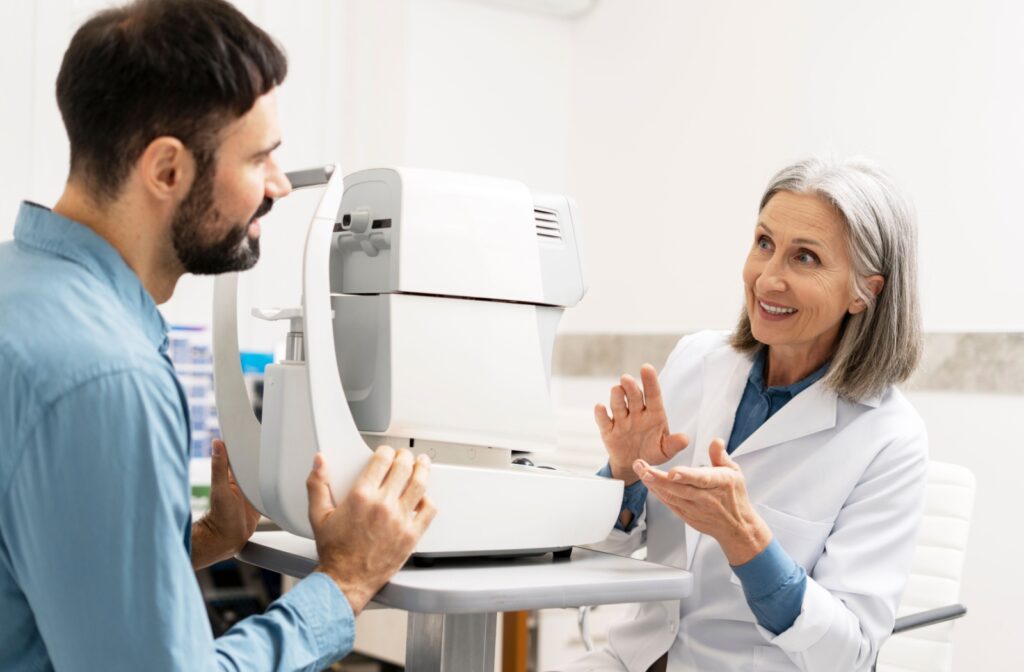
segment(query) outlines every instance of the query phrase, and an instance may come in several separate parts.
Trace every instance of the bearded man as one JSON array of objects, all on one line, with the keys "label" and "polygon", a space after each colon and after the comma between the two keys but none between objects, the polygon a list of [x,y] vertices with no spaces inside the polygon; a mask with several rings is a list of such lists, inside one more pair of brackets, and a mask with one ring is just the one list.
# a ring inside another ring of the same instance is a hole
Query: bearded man
[{"label": "bearded man", "polygon": [[57,79],[57,100],[70,141],[70,170],[65,190],[52,209],[26,202],[19,211],[14,241],[0,245],[0,509],[0,670],[95,670],[322,669],[352,649],[355,616],[407,558],[436,512],[424,493],[430,461],[384,447],[378,450],[348,497],[335,503],[324,463],[318,456],[308,480],[310,516],[321,566],[262,614],[242,621],[214,640],[193,570],[236,554],[252,533],[258,516],[232,479],[224,443],[214,442],[212,510],[193,526],[188,485],[189,434],[186,399],[167,355],[167,328],[156,306],[168,300],[183,273],[211,274],[248,269],[259,257],[260,217],[292,188],[273,155],[281,140],[274,92],[288,70],[285,55],[269,36],[223,0],[142,0],[96,14],[75,32]]}]

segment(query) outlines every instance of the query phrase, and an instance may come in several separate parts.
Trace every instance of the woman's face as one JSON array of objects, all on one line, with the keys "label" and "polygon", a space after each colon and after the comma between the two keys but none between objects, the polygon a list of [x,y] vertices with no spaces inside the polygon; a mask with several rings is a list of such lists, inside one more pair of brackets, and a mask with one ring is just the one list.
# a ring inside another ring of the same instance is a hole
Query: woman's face
[{"label": "woman's face", "polygon": [[834,353],[844,315],[863,311],[866,305],[853,293],[851,267],[841,215],[829,204],[816,196],[782,191],[773,196],[762,210],[755,230],[753,245],[743,270],[748,315],[754,337],[768,346],[783,349],[794,355],[823,362]]}]

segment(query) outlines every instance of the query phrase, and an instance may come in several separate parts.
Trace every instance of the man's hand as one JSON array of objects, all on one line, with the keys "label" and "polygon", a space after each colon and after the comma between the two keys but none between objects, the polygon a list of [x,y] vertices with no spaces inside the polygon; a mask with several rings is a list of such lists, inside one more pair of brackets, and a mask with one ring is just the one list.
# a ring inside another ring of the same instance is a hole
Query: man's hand
[{"label": "man's hand", "polygon": [[638,477],[631,466],[638,459],[654,465],[663,464],[688,446],[688,438],[683,434],[670,434],[665,410],[656,371],[653,366],[646,364],[641,367],[642,388],[630,375],[623,375],[619,385],[612,387],[610,396],[611,418],[604,404],[598,404],[594,410],[596,422],[600,430],[602,440],[609,455],[609,464],[613,477],[624,481],[627,486],[637,481]]},{"label": "man's hand", "polygon": [[772,532],[750,502],[745,485],[745,479],[739,467],[728,454],[723,439],[715,439],[708,448],[712,466],[696,468],[677,466],[667,472],[653,468],[641,459],[633,466],[651,493],[661,501],[677,516],[702,533],[710,535],[718,541],[730,565],[739,566],[751,560],[768,546],[772,538]]},{"label": "man's hand", "polygon": [[200,569],[230,557],[239,552],[254,532],[260,516],[245,497],[233,475],[228,460],[226,447],[223,441],[215,439],[212,446],[210,510],[192,528],[192,562],[194,569]]},{"label": "man's hand", "polygon": [[409,450],[403,448],[396,452],[389,446],[381,446],[375,453],[345,499],[335,505],[330,486],[329,475],[322,456],[318,453],[307,481],[310,520],[314,533],[320,563],[318,569],[333,578],[347,598],[354,612],[358,614],[387,581],[402,567],[436,514],[436,507],[425,495],[430,466],[430,459],[425,454],[415,458]]}]

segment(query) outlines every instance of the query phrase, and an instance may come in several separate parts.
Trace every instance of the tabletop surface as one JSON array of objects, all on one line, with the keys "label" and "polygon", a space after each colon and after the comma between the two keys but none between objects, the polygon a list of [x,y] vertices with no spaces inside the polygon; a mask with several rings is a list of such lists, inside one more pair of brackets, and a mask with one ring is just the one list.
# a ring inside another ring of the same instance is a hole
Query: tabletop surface
[{"label": "tabletop surface", "polygon": [[[686,597],[692,588],[692,575],[684,570],[578,547],[567,560],[554,560],[550,554],[516,559],[440,559],[431,567],[418,567],[408,563],[372,600],[382,606],[423,613],[482,613],[618,603],[675,600]],[[237,557],[244,562],[292,576],[303,577],[312,572],[317,564],[314,541],[282,531],[256,532]]]}]

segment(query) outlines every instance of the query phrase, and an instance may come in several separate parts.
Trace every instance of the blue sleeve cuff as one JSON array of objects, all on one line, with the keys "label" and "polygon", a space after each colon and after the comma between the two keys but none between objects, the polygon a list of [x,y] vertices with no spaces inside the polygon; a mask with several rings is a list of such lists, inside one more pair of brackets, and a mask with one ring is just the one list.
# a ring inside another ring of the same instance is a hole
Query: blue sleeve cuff
[{"label": "blue sleeve cuff", "polygon": [[[628,533],[634,528],[646,505],[648,490],[642,481],[638,481],[624,488],[622,505],[620,511],[627,510],[631,511],[632,517],[628,525],[623,526],[620,520],[616,519],[615,528]],[[612,478],[610,464],[606,463],[596,474],[606,478]]]},{"label": "blue sleeve cuff", "polygon": [[759,554],[743,565],[731,567],[743,587],[746,600],[757,620],[758,624],[777,635],[789,629],[800,614],[806,587],[806,571],[789,556],[774,537],[769,545]]},{"label": "blue sleeve cuff", "polygon": [[355,634],[355,616],[346,598],[335,581],[322,572],[314,572],[299,582],[290,590],[283,595],[271,606],[287,606],[299,614],[311,630],[316,646],[316,669],[327,667],[346,656],[353,649]]}]

